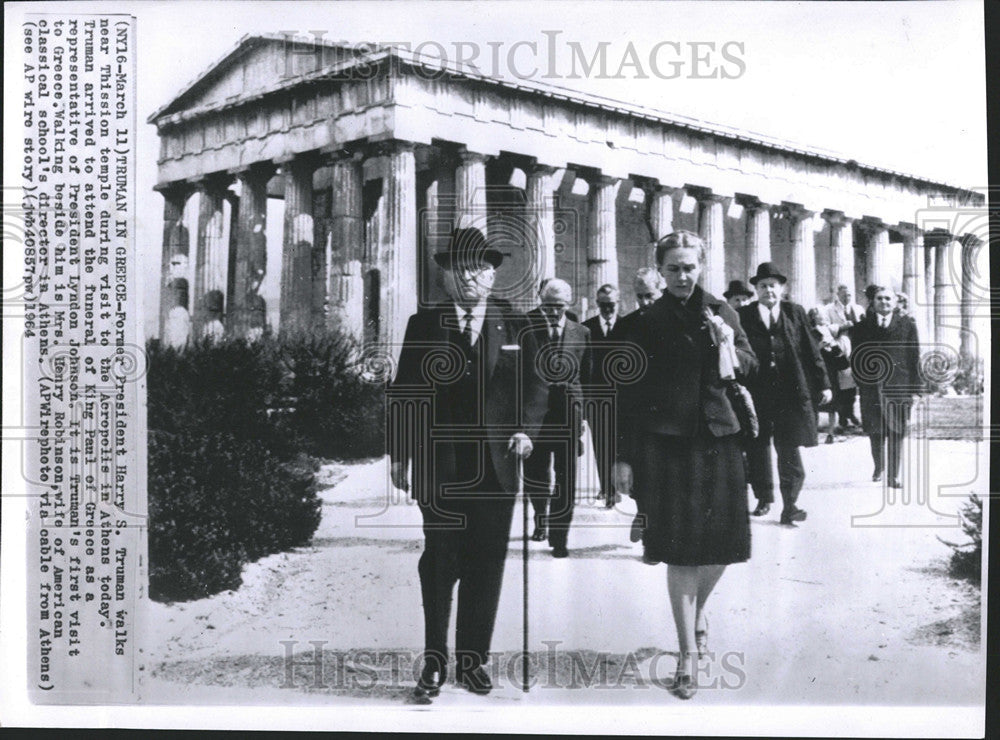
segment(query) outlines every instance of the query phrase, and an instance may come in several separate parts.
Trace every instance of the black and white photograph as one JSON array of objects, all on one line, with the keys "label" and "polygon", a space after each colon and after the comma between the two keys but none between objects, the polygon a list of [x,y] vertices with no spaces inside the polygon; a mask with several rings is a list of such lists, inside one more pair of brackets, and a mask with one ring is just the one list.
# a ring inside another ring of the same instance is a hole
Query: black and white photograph
[{"label": "black and white photograph", "polygon": [[984,6],[976,2],[274,2],[47,2],[5,5],[3,602],[1,723],[11,726],[874,737],[981,737],[986,731],[991,332],[990,244]]}]

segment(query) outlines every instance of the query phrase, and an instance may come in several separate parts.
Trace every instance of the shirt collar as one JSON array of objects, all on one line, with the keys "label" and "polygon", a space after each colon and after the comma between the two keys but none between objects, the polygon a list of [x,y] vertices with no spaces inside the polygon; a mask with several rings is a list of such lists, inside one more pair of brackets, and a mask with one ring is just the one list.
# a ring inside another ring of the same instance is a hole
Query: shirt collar
[{"label": "shirt collar", "polygon": [[[468,311],[472,314],[471,330],[474,337],[478,337],[481,331],[485,318],[487,304],[486,300],[482,300]],[[460,331],[464,329],[465,323],[465,318],[467,313],[466,309],[455,303],[454,306],[458,322],[458,326]]]},{"label": "shirt collar", "polygon": [[767,326],[770,322],[770,320],[777,320],[780,312],[780,301],[771,308],[768,308],[758,301],[758,309],[762,320]]}]

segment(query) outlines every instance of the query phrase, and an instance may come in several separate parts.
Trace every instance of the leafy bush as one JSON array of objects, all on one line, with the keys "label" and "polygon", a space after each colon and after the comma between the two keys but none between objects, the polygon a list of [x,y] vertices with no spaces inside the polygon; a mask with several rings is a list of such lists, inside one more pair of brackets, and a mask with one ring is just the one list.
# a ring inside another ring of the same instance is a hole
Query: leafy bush
[{"label": "leafy bush", "polygon": [[984,363],[982,358],[976,357],[963,357],[958,368],[953,384],[954,389],[958,394],[973,395],[982,395],[984,388]]},{"label": "leafy bush", "polygon": [[309,455],[354,458],[381,454],[384,444],[384,404],[382,387],[366,383],[357,372],[358,353],[353,342],[339,335],[319,333],[260,338],[257,342],[233,338],[195,342],[178,351],[152,340],[148,345],[149,505],[150,594],[155,599],[172,600],[198,598],[240,585],[242,565],[269,554],[308,543],[319,522],[320,506],[313,477],[318,464]]},{"label": "leafy bush", "polygon": [[949,564],[949,571],[954,577],[967,579],[979,584],[981,579],[982,545],[982,526],[983,504],[982,499],[974,493],[970,493],[968,502],[964,504],[960,512],[961,524],[963,531],[970,541],[963,543],[953,543],[937,538],[942,542],[953,549]]},{"label": "leafy bush", "polygon": [[354,341],[342,335],[316,332],[284,336],[281,340],[280,354],[284,364],[286,384],[284,390],[288,412],[281,417],[282,425],[299,439],[303,449],[311,454],[326,458],[355,459],[380,455],[384,449],[385,419],[384,388],[365,381],[358,372],[359,351]]},{"label": "leafy bush", "polygon": [[313,477],[314,465],[306,461],[284,462],[261,445],[229,435],[208,436],[151,431],[149,449],[150,530],[149,543],[151,597],[158,600],[179,600],[204,597],[240,585],[242,565],[269,554],[307,544],[319,523],[320,505]]}]

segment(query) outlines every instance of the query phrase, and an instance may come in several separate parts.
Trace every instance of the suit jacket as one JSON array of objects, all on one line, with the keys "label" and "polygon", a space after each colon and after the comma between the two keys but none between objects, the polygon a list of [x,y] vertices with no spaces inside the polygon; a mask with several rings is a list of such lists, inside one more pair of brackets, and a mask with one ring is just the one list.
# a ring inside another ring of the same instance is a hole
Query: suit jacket
[{"label": "suit jacket", "polygon": [[621,384],[619,395],[619,455],[632,465],[640,464],[634,443],[635,435],[643,432],[692,437],[706,428],[716,438],[740,432],[739,422],[726,394],[725,383],[720,379],[718,347],[713,343],[701,310],[706,307],[719,316],[733,329],[738,364],[736,377],[744,378],[756,368],[757,360],[734,311],[727,303],[696,287],[685,307],[668,293],[626,325],[621,340],[635,343],[645,359],[645,368],[634,382]]},{"label": "suit jacket", "polygon": [[[434,409],[435,399],[446,395],[448,385],[456,380],[455,361],[461,354],[457,317],[451,302],[413,314],[408,322],[395,378],[389,388],[389,452],[392,462],[413,463],[413,496],[427,501],[434,491],[419,490],[433,480],[439,487],[457,480],[455,446],[439,436],[447,426]],[[481,396],[482,402],[482,425],[463,434],[487,443],[494,470],[505,491],[517,491],[515,456],[508,453],[507,446],[511,434],[522,431],[535,441],[547,409],[547,388],[535,372],[536,343],[524,314],[514,310],[506,302],[489,298],[480,337],[482,358]],[[504,346],[520,346],[518,351],[504,350]]]},{"label": "suit jacket", "polygon": [[528,312],[527,317],[540,353],[539,362],[542,378],[548,384],[548,409],[543,423],[546,427],[571,431],[578,438],[582,433],[583,388],[590,383],[593,358],[590,329],[567,318],[560,338],[556,344],[549,339],[549,324],[540,309],[536,308]]},{"label": "suit jacket", "polygon": [[[769,410],[776,427],[780,427],[782,438],[790,444],[809,447],[817,444],[816,404],[821,391],[831,387],[824,362],[816,342],[810,331],[807,315],[802,305],[782,300],[779,307],[783,337],[789,352],[788,385],[779,390],[769,383],[763,382],[763,371],[749,379],[748,385],[762,422],[768,421]],[[751,345],[762,365],[768,361],[770,341],[769,331],[760,317],[758,302],[754,301],[738,309],[739,317]]]},{"label": "suit jacket", "polygon": [[916,324],[913,317],[892,313],[888,328],[882,329],[879,325],[875,314],[867,314],[852,330],[852,370],[859,389],[863,427],[866,434],[879,434],[882,429],[882,397],[892,396],[904,403],[911,401],[911,396],[924,394],[926,388],[920,369],[920,349]]},{"label": "suit jacket", "polygon": [[605,337],[603,326],[603,320],[599,314],[582,322],[582,326],[588,329],[590,333],[592,348],[592,369],[589,381],[595,388],[607,388],[611,385],[605,374],[605,359],[611,350],[611,346],[615,341],[615,331],[621,323],[623,317],[618,315],[611,333]]}]

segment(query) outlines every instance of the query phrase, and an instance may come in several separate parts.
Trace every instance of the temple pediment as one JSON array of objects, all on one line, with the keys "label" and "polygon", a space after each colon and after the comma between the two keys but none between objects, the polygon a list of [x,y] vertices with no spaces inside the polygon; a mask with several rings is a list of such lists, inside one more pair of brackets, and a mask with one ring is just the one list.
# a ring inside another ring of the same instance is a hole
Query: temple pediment
[{"label": "temple pediment", "polygon": [[148,119],[150,123],[179,112],[223,105],[302,83],[302,77],[331,69],[356,56],[357,52],[346,46],[330,43],[305,42],[278,35],[246,36],[228,53],[185,87],[175,98],[152,114]]}]

